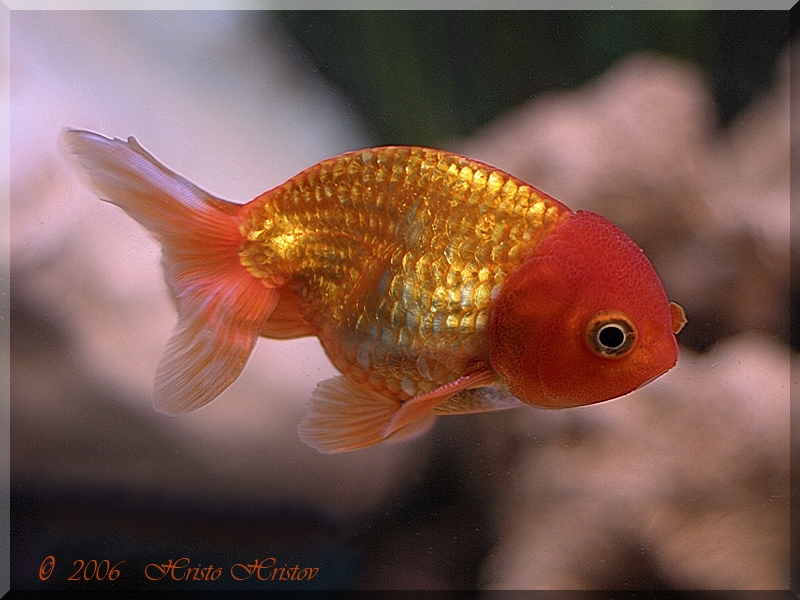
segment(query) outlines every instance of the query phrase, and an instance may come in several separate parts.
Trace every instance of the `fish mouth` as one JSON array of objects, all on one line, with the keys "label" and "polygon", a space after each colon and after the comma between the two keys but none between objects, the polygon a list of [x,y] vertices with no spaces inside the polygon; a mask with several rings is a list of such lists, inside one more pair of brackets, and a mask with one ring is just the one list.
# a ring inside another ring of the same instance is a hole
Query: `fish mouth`
[{"label": "fish mouth", "polygon": [[686,322],[683,310],[677,304],[673,310],[673,315],[670,328],[664,324],[651,321],[644,326],[645,336],[651,340],[646,351],[650,358],[645,362],[649,363],[651,369],[656,370],[655,374],[633,389],[637,390],[649,384],[675,367],[679,356],[679,348],[675,334],[671,331],[682,326]]},{"label": "fish mouth", "polygon": [[684,309],[678,304],[674,302],[669,303],[671,318],[671,326],[673,334],[677,335],[683,328],[688,321]]}]

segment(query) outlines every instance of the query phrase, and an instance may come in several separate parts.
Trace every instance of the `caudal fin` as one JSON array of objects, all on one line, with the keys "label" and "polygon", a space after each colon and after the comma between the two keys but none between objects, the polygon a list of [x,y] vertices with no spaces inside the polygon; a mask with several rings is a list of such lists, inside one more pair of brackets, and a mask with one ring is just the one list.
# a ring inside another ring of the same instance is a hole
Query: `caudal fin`
[{"label": "caudal fin", "polygon": [[118,206],[148,229],[162,245],[165,277],[176,299],[179,322],[158,367],[155,380],[154,401],[157,410],[168,413],[186,412],[199,408],[212,400],[238,377],[251,352],[262,326],[277,304],[280,294],[278,289],[266,287],[240,264],[238,253],[242,240],[239,228],[241,206],[215,198],[165,167],[143,149],[132,136],[126,141],[107,138],[87,131],[67,130],[61,135],[64,146],[82,168],[95,191],[101,198]]}]

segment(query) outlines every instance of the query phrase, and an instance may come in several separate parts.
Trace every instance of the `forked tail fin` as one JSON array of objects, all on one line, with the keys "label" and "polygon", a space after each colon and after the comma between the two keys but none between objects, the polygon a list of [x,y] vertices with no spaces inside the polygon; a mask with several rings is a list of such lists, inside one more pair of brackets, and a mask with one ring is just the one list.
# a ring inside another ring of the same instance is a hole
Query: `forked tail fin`
[{"label": "forked tail fin", "polygon": [[61,135],[65,150],[75,159],[87,176],[91,186],[101,198],[117,205],[147,228],[161,244],[166,280],[176,299],[179,321],[158,367],[155,380],[154,402],[157,409],[168,414],[194,410],[210,402],[238,377],[252,350],[264,322],[272,312],[280,296],[279,289],[266,287],[242,266],[237,255],[243,239],[239,230],[241,206],[215,198],[160,164],[131,137],[126,141],[111,139],[86,131],[67,130]]}]

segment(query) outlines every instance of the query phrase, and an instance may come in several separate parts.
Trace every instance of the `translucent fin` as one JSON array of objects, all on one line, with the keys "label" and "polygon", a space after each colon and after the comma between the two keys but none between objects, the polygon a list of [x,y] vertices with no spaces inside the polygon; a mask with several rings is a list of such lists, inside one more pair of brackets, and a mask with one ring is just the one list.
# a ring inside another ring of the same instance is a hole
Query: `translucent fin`
[{"label": "translucent fin", "polygon": [[281,289],[280,299],[268,320],[263,325],[260,334],[265,337],[276,339],[289,339],[307,336],[315,335],[315,331],[305,319],[299,309],[297,295],[287,287]]},{"label": "translucent fin", "polygon": [[93,188],[100,197],[118,206],[148,229],[162,245],[165,277],[176,299],[179,322],[157,369],[154,397],[156,408],[164,412],[175,413],[193,410],[211,401],[238,376],[251,352],[262,325],[278,303],[279,289],[267,288],[241,265],[237,254],[242,242],[239,226],[241,206],[215,198],[160,164],[131,137],[126,142],[83,131],[68,130],[61,135],[64,148],[81,166]]},{"label": "translucent fin", "polygon": [[431,414],[434,409],[455,394],[467,389],[484,385],[492,382],[494,378],[493,372],[487,368],[483,367],[456,380],[441,386],[427,393],[416,396],[404,402],[401,407],[392,417],[382,431],[382,435],[386,437],[412,422]]},{"label": "translucent fin", "polygon": [[[386,440],[386,436],[382,435],[382,430],[400,407],[399,402],[363,388],[343,375],[320,382],[313,393],[305,417],[298,427],[299,436],[308,445],[323,453],[332,453],[350,451],[372,445]],[[427,431],[433,424],[435,417],[429,414],[399,430],[388,441],[413,438]]]},{"label": "translucent fin", "polygon": [[462,414],[471,414],[503,410],[525,406],[523,402],[514,396],[506,389],[502,389],[493,385],[464,390],[452,396],[436,407],[433,412],[436,416]]},{"label": "translucent fin", "polygon": [[251,353],[264,320],[277,303],[279,290],[265,288],[259,281],[242,268],[240,272],[227,273],[213,280],[210,275],[207,282],[202,282],[202,275],[197,276],[192,289],[176,294],[179,318],[178,327],[169,342],[156,372],[153,401],[157,410],[171,414],[191,411],[203,406],[215,398],[238,377]]}]

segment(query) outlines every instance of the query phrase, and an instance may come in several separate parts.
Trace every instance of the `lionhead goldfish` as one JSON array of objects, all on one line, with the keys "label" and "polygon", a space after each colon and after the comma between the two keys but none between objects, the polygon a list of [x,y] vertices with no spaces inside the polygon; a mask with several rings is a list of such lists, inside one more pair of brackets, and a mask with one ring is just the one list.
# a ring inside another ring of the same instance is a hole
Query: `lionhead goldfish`
[{"label": "lionhead goldfish", "polygon": [[319,163],[243,205],[217,199],[163,166],[131,137],[126,141],[70,129],[62,135],[66,150],[79,162],[98,196],[119,206],[148,229],[162,245],[165,276],[176,300],[179,322],[156,372],[154,402],[158,411],[177,413],[194,410],[211,401],[239,376],[259,336],[281,339],[315,335],[342,376],[318,384],[298,433],[306,443],[322,452],[346,451],[419,434],[431,425],[436,415],[492,411],[526,404],[552,408],[586,405],[624,395],[674,367],[677,357],[676,334],[686,321],[681,307],[668,301],[656,272],[640,248],[612,223],[589,211],[574,212],[543,192],[488,165],[443,151],[414,147],[384,147],[348,153]]}]

